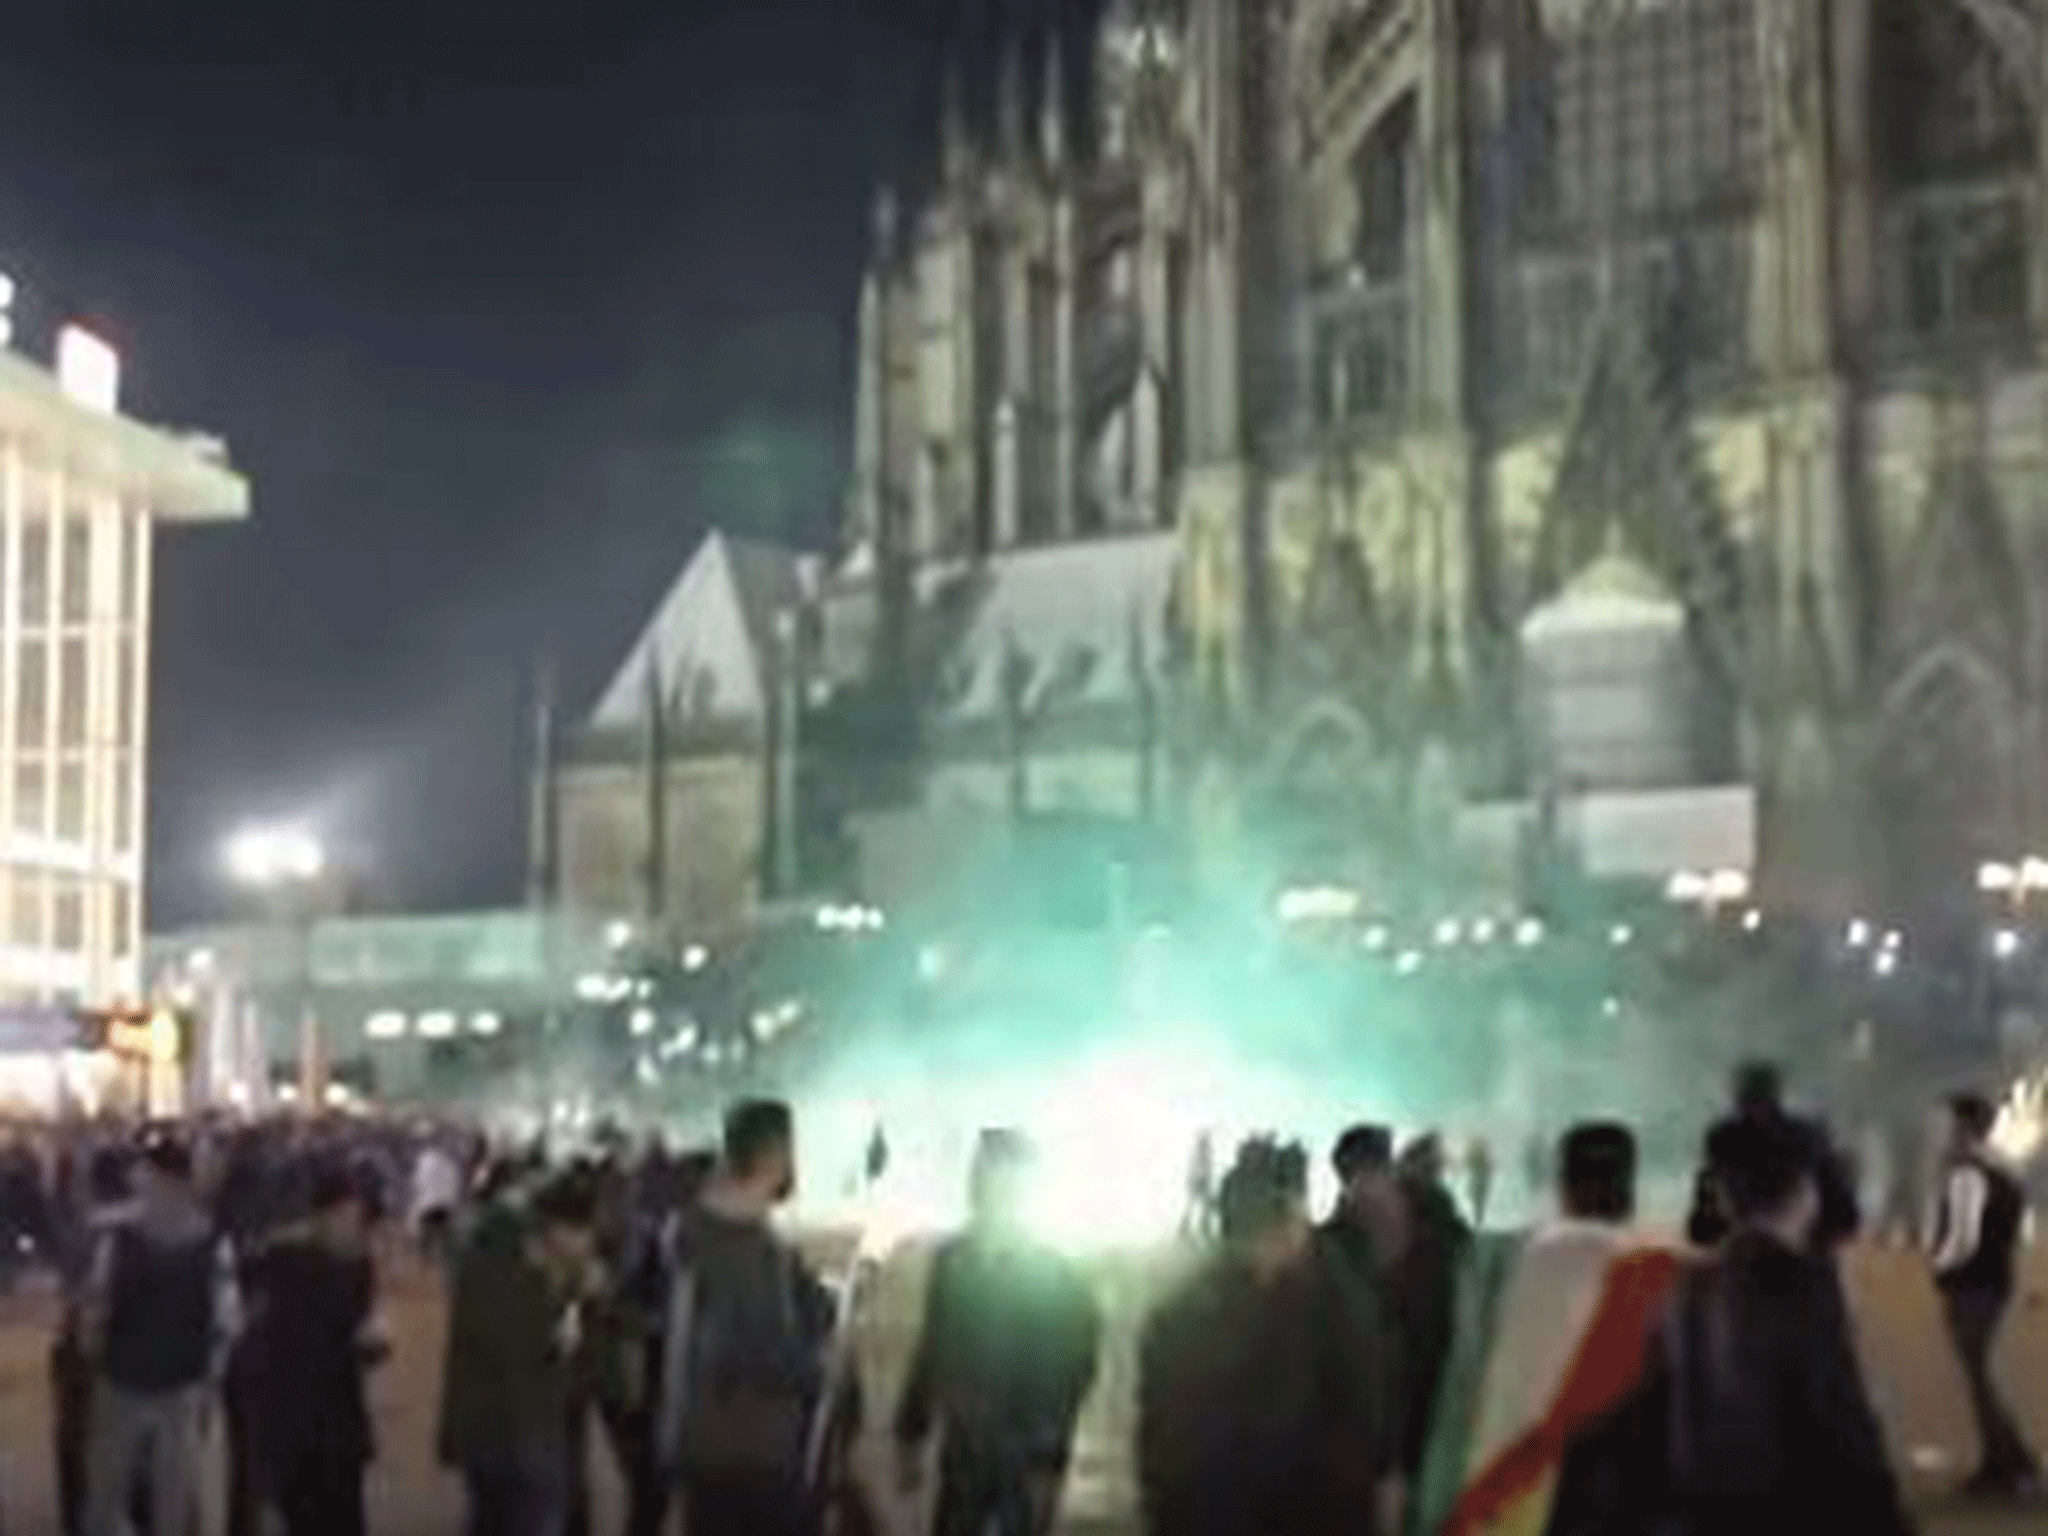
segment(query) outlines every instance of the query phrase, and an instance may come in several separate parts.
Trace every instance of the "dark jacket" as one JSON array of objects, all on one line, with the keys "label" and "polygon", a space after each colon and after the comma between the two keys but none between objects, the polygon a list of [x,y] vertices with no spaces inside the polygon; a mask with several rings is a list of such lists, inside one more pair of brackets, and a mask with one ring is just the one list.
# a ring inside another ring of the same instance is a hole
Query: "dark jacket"
[{"label": "dark jacket", "polygon": [[[1821,1121],[1762,1110],[1790,1122],[1804,1142],[1822,1206],[1813,1239],[1818,1248],[1831,1249],[1857,1235],[1862,1220],[1854,1170]],[[1708,1132],[1696,1181],[1693,1207],[1688,1224],[1688,1238],[1698,1247],[1712,1247],[1720,1243],[1730,1230],[1714,1177],[1717,1144],[1742,1119],[1738,1114],[1717,1122]]]},{"label": "dark jacket", "polygon": [[1336,1335],[1344,1341],[1350,1362],[1344,1374],[1330,1384],[1346,1396],[1342,1417],[1366,1438],[1350,1452],[1361,1463],[1359,1475],[1375,1481],[1399,1467],[1407,1438],[1404,1425],[1403,1384],[1409,1345],[1398,1324],[1398,1272],[1384,1265],[1378,1240],[1367,1226],[1340,1209],[1317,1228],[1316,1262],[1322,1267],[1330,1304],[1338,1312]]},{"label": "dark jacket", "polygon": [[232,1256],[197,1210],[180,1206],[154,1212],[137,1211],[109,1227],[94,1261],[95,1274],[89,1284],[101,1322],[98,1350],[100,1372],[112,1383],[134,1392],[153,1393],[182,1390],[204,1383],[215,1366],[222,1344],[234,1325]]},{"label": "dark jacket", "polygon": [[439,1455],[446,1466],[487,1475],[510,1473],[543,1480],[567,1480],[568,1432],[578,1364],[567,1344],[566,1313],[579,1302],[557,1289],[527,1253],[528,1227],[523,1217],[500,1206],[483,1217],[458,1262],[449,1319],[438,1438]]},{"label": "dark jacket", "polygon": [[308,1241],[288,1241],[273,1246],[253,1257],[244,1269],[250,1312],[243,1348],[252,1396],[252,1409],[271,1476],[282,1482],[309,1465],[341,1466],[366,1464],[372,1452],[363,1337],[374,1299],[374,1270],[367,1255],[345,1256]]},{"label": "dark jacket", "polygon": [[2015,1286],[2017,1253],[2026,1215],[2026,1195],[2017,1179],[1982,1156],[1968,1158],[1950,1168],[1938,1210],[1936,1252],[1939,1257],[1947,1247],[1952,1228],[1962,1217],[1955,1207],[1956,1178],[1974,1176],[1981,1181],[1981,1204],[1973,1230],[1958,1235],[1963,1248],[1959,1261],[1937,1273],[1937,1283],[1945,1293],[1984,1294],[2009,1298]]},{"label": "dark jacket", "polygon": [[1684,1279],[1660,1335],[1654,1393],[1668,1428],[1669,1503],[1675,1529],[1685,1536],[1801,1536],[1814,1530],[1817,1511],[1824,1511],[1826,1528],[1868,1536],[1902,1536],[1911,1530],[1855,1357],[1849,1322],[1829,1260],[1792,1252],[1769,1238],[1745,1233],[1732,1236],[1720,1257]]},{"label": "dark jacket", "polygon": [[1381,1436],[1369,1341],[1359,1335],[1359,1316],[1340,1289],[1339,1273],[1317,1251],[1291,1272],[1264,1284],[1233,1258],[1219,1258],[1189,1279],[1163,1303],[1148,1322],[1140,1342],[1137,1465],[1147,1536],[1371,1536],[1375,1514],[1374,1448]]},{"label": "dark jacket", "polygon": [[1420,1473],[1442,1379],[1453,1341],[1458,1276],[1472,1236],[1447,1190],[1437,1182],[1406,1182],[1403,1186],[1410,1209],[1408,1248],[1396,1266],[1392,1298],[1393,1322],[1401,1341],[1394,1396],[1395,1454],[1399,1469],[1412,1480]]},{"label": "dark jacket", "polygon": [[815,1408],[824,1385],[825,1353],[836,1320],[833,1299],[800,1257],[775,1234],[764,1212],[742,1211],[713,1190],[678,1219],[670,1253],[671,1294],[663,1325],[662,1392],[656,1446],[667,1466],[684,1466],[692,1417],[739,1398],[794,1404],[806,1416]]},{"label": "dark jacket", "polygon": [[1049,1249],[1029,1243],[992,1243],[969,1234],[947,1241],[934,1256],[921,1329],[895,1422],[896,1437],[901,1442],[922,1443],[941,1419],[952,1446],[985,1449],[1000,1460],[1052,1471],[1064,1469],[1077,1416],[1095,1376],[1100,1332],[1100,1312],[1073,1264]]}]

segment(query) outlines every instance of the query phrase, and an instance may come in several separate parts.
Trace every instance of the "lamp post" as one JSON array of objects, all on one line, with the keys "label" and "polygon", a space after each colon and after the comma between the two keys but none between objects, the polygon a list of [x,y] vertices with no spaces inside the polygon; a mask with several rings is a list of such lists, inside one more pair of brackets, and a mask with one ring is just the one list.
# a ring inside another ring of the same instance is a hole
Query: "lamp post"
[{"label": "lamp post", "polygon": [[243,829],[230,838],[226,848],[226,868],[236,883],[258,894],[267,916],[289,935],[291,946],[291,997],[299,1029],[299,1087],[301,1108],[312,1114],[324,1103],[326,1074],[321,1025],[312,997],[312,929],[329,886],[330,867],[325,849],[315,834],[296,826],[256,826]]}]

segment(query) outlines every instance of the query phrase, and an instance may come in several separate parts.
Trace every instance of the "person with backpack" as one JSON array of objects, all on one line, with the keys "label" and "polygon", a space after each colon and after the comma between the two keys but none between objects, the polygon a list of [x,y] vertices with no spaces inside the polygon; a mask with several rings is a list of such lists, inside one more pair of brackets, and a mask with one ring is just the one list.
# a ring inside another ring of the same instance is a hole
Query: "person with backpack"
[{"label": "person with backpack", "polygon": [[197,1520],[204,1432],[214,1387],[238,1321],[239,1305],[231,1246],[217,1236],[195,1193],[192,1155],[183,1143],[163,1137],[146,1145],[135,1169],[136,1204],[129,1217],[108,1229],[94,1256],[83,1307],[83,1338],[95,1369],[86,1465],[86,1536],[123,1536],[139,1472],[145,1480],[154,1530],[174,1533],[192,1529]]},{"label": "person with backpack", "polygon": [[2017,1251],[2027,1204],[2020,1183],[1995,1160],[1988,1146],[1997,1114],[1987,1099],[1965,1093],[1950,1101],[1952,1131],[1947,1170],[1938,1210],[1932,1263],[1952,1338],[1968,1390],[1983,1460],[1966,1487],[1971,1494],[1996,1496],[2028,1493],[2039,1480],[2039,1463],[2002,1400],[1992,1373],[1993,1348],[2014,1290]]},{"label": "person with backpack", "polygon": [[787,1104],[759,1099],[738,1104],[726,1120],[721,1166],[692,1207],[679,1214],[671,1240],[657,1445],[663,1464],[679,1484],[690,1536],[795,1536],[810,1525],[816,1505],[808,1464],[816,1415],[824,1410],[826,1351],[834,1333],[835,1309],[831,1297],[799,1255],[772,1230],[771,1215],[794,1192],[796,1173],[793,1117]]}]

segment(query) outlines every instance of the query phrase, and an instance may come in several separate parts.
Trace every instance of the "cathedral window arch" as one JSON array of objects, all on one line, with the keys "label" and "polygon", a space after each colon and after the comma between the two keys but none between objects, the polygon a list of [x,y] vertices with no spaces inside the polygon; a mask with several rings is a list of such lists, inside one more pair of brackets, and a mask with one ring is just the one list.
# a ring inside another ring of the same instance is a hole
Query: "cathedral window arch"
[{"label": "cathedral window arch", "polygon": [[2011,846],[2014,695],[2002,674],[1973,648],[1955,640],[1930,645],[1901,670],[1884,695],[1877,724],[1875,761],[1883,807],[1905,873],[1917,881],[1966,882],[1980,859],[1998,856]]},{"label": "cathedral window arch", "polygon": [[1887,317],[1892,333],[1915,344],[2019,332],[2029,313],[2029,253],[2035,206],[2036,121],[2028,86],[2038,62],[2014,55],[2013,38],[1994,30],[1978,12],[1999,0],[1878,0],[1873,12],[1871,104],[1885,203],[1880,247],[1888,264]]},{"label": "cathedral window arch", "polygon": [[1308,308],[1310,392],[1318,421],[1327,428],[1388,421],[1403,412],[1410,387],[1411,300],[1408,285],[1412,264],[1418,102],[1413,92],[1406,92],[1379,115],[1337,172],[1344,182],[1326,201],[1322,274]]},{"label": "cathedral window arch", "polygon": [[1761,204],[1765,157],[1763,7],[1780,0],[1540,0],[1504,33],[1498,112],[1490,121],[1484,216],[1493,221],[1495,262],[1486,341],[1494,365],[1486,374],[1494,411],[1508,418],[1551,414],[1565,407],[1583,374],[1608,301],[1629,309],[1661,360],[1682,371],[1689,388],[1719,389],[1736,381],[1747,366],[1755,217]]}]

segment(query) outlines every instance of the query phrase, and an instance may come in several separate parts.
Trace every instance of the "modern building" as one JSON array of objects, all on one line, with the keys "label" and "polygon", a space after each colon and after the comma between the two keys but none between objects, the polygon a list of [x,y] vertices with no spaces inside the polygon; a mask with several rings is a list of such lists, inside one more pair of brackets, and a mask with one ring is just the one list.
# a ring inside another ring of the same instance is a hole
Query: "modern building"
[{"label": "modern building", "polygon": [[498,1084],[518,1066],[543,1066],[550,1053],[541,1038],[550,1019],[589,999],[593,980],[616,970],[625,930],[614,924],[510,910],[438,915],[321,917],[306,925],[249,923],[154,935],[147,945],[146,980],[152,996],[191,1015],[193,1043],[186,1088],[191,1102],[257,1108],[294,1095],[300,1086],[304,1019],[315,1019],[325,1078],[345,1091],[403,1102],[451,1100],[479,1084]]},{"label": "modern building", "polygon": [[[641,871],[651,907],[700,878],[742,908],[764,878],[803,881],[818,847],[853,842],[852,878],[887,905],[977,847],[1054,820],[1159,830],[1206,865],[1425,900],[1443,883],[1524,884],[1537,847],[1591,873],[1650,880],[1730,870],[1774,901],[1816,907],[1974,896],[1974,871],[2048,844],[2047,139],[2048,30],[2035,6],[1979,0],[1114,0],[1085,39],[1045,31],[1047,8],[960,7],[1014,20],[947,58],[937,161],[914,187],[879,194],[860,312],[852,473],[840,548],[807,579],[750,600],[739,577],[712,591],[721,540],[699,557],[602,706],[613,871]],[[685,757],[735,786],[702,800],[721,837],[674,842]],[[700,685],[709,629],[747,643],[748,689]],[[896,751],[896,774],[844,773],[847,739]],[[812,804],[806,778],[862,786],[856,804]],[[596,781],[564,776],[568,840]],[[672,721],[704,721],[701,751]]]},{"label": "modern building", "polygon": [[[80,328],[60,336],[54,368],[14,351],[0,348],[0,1001],[99,1005],[139,996],[144,868],[144,782],[148,743],[152,544],[159,524],[244,517],[250,492],[217,439],[154,428],[119,413],[119,357]],[[0,278],[0,310],[13,288]]]}]

